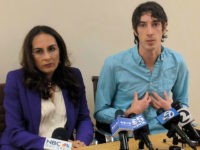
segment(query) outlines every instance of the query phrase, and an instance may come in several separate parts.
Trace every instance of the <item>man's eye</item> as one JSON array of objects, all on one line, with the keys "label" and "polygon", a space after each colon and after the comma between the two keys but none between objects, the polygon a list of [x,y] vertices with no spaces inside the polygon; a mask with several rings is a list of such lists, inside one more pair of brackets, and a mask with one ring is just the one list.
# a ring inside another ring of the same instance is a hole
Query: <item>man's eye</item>
[{"label": "man's eye", "polygon": [[155,23],[154,22],[153,26],[157,26],[159,24]]},{"label": "man's eye", "polygon": [[155,27],[159,26],[160,23],[158,22],[154,22],[153,25]]},{"label": "man's eye", "polygon": [[145,27],[147,25],[143,23],[142,23],[138,25],[141,27]]}]

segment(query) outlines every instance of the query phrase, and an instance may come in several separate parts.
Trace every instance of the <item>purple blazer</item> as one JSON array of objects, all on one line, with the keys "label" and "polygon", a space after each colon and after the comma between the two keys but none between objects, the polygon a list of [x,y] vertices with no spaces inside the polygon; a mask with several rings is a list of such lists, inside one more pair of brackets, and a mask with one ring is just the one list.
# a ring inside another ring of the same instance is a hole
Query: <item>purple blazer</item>
[{"label": "purple blazer", "polygon": [[[2,150],[33,150],[31,149],[38,150],[42,150],[45,141],[45,137],[38,136],[40,120],[41,116],[41,98],[39,94],[26,88],[23,83],[23,72],[20,68],[20,70],[15,70],[8,73],[6,81],[5,90],[4,106],[6,114],[6,129],[2,135],[0,144]],[[91,120],[89,114],[85,93],[85,88],[82,77],[81,73],[78,69],[74,68],[74,75],[78,76],[81,83],[82,96],[78,105],[74,105],[74,103],[69,100],[68,93],[67,89],[62,89],[62,92],[65,102],[67,117],[67,122],[65,126],[68,131],[68,134],[71,135],[73,134],[73,130],[76,129],[76,139],[82,141],[89,146],[93,138],[93,128]]]}]

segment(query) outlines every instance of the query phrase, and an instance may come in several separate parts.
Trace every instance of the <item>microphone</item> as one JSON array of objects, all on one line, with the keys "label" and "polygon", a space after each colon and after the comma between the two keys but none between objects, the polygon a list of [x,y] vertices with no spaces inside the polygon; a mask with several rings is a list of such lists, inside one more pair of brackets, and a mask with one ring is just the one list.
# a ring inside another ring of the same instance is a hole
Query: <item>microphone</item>
[{"label": "microphone", "polygon": [[179,128],[178,124],[180,120],[180,114],[173,108],[170,109],[166,111],[163,111],[165,110],[161,108],[157,110],[157,119],[160,123],[162,125],[167,129],[170,131],[167,134],[168,137],[170,138],[175,135],[176,132],[188,145],[194,149],[196,149],[195,145],[193,144],[183,131]]},{"label": "microphone", "polygon": [[60,128],[56,128],[53,132],[51,137],[57,139],[61,140],[68,141],[69,138],[67,130],[65,128],[59,127]]},{"label": "microphone", "polygon": [[142,140],[141,141],[139,145],[139,149],[143,149],[143,144],[145,144],[149,150],[153,150],[154,149],[152,144],[148,136],[149,132],[150,133],[147,122],[146,121],[143,116],[143,115],[130,114],[128,117],[131,118],[132,122],[133,131],[133,135],[136,140],[138,139]]},{"label": "microphone", "polygon": [[116,137],[117,135],[119,136],[120,144],[120,150],[129,150],[128,139],[128,131],[132,131],[131,122],[129,118],[124,118],[124,112],[121,110],[117,110],[115,113],[115,121],[110,125],[111,129],[112,136]]},{"label": "microphone", "polygon": [[71,142],[68,142],[69,137],[66,129],[61,127],[57,128],[53,131],[53,132],[51,137],[53,138],[46,138],[44,145],[44,149],[53,150],[71,150],[72,144]]},{"label": "microphone", "polygon": [[180,102],[178,101],[174,102],[170,105],[178,111],[180,115],[180,119],[179,124],[182,128],[182,129],[190,139],[191,140],[193,141],[197,141],[199,144],[200,140],[200,136],[196,129],[192,126],[191,122],[195,121],[194,120],[187,108],[183,107],[182,106]]}]

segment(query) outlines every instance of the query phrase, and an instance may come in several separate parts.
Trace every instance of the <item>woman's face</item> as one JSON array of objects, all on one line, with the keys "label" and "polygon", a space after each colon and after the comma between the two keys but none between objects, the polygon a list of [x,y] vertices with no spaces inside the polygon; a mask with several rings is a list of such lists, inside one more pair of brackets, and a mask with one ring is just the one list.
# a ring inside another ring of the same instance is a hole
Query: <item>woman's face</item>
[{"label": "woman's face", "polygon": [[59,54],[59,49],[57,43],[55,39],[52,35],[44,33],[39,33],[41,34],[36,35],[33,40],[32,43],[32,51],[33,57],[35,64],[35,65],[39,70],[45,74],[46,74],[48,79],[52,79],[51,78],[54,72],[58,66],[60,57]]}]

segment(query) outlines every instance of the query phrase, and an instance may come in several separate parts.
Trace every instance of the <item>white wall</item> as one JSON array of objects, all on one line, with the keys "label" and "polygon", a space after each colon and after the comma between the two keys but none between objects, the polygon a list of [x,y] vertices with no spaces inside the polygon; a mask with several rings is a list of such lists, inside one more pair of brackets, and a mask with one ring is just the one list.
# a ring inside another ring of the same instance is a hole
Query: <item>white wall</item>
[{"label": "white wall", "polygon": [[[22,43],[24,38],[27,33],[33,26],[41,24],[48,25],[56,29],[63,37],[67,44],[73,66],[80,68],[84,78],[89,106],[91,111],[91,117],[93,114],[93,95],[91,77],[93,75],[98,75],[103,64],[105,58],[110,55],[133,46],[133,33],[131,25],[131,18],[134,8],[140,3],[146,0],[62,0],[0,0],[0,55],[0,82],[5,82],[6,75],[9,70],[15,69],[20,67],[19,62],[19,55]],[[199,54],[200,46],[199,42],[200,30],[200,22],[199,15],[200,11],[199,6],[200,2],[197,0],[157,0],[165,9],[169,19],[168,32],[168,38],[164,43],[167,47],[175,49],[182,54],[186,61],[190,72],[190,76],[189,99],[192,113],[197,122],[200,122],[200,116],[198,103],[200,98],[199,86],[200,82],[200,78],[198,75],[200,63]]]}]

